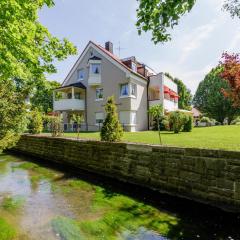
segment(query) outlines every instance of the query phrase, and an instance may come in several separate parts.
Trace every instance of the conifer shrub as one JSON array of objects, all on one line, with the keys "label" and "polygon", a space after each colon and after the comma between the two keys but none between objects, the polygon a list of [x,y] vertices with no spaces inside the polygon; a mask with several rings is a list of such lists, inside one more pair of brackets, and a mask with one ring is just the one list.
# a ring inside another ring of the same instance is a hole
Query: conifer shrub
[{"label": "conifer shrub", "polygon": [[107,141],[111,142],[120,141],[123,135],[123,129],[119,121],[117,113],[117,110],[114,98],[113,96],[112,96],[108,98],[105,108],[106,113],[106,117],[102,127],[100,135],[101,137],[101,141]]}]

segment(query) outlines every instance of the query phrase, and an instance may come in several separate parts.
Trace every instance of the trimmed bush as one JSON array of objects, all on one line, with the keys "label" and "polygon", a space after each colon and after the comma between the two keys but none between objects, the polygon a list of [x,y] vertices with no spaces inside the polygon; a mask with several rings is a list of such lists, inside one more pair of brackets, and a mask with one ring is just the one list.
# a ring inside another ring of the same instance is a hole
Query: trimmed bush
[{"label": "trimmed bush", "polygon": [[185,114],[181,113],[183,112],[177,111],[173,111],[175,112],[171,112],[169,116],[169,121],[172,128],[174,132],[175,133],[179,133],[182,129],[184,125],[185,119]]},{"label": "trimmed bush", "polygon": [[186,114],[185,113],[185,117],[183,129],[184,132],[191,132],[193,127],[193,119],[192,115]]},{"label": "trimmed bush", "polygon": [[101,130],[100,137],[101,135],[101,141],[107,141],[111,142],[120,141],[123,135],[123,129],[118,119],[117,110],[114,98],[113,96],[108,98],[105,108],[106,114],[107,114]]},{"label": "trimmed bush", "polygon": [[29,113],[28,121],[29,119],[28,128],[29,133],[36,134],[38,134],[42,132],[43,128],[43,120],[42,113],[40,112],[36,109],[35,109],[30,112]]}]

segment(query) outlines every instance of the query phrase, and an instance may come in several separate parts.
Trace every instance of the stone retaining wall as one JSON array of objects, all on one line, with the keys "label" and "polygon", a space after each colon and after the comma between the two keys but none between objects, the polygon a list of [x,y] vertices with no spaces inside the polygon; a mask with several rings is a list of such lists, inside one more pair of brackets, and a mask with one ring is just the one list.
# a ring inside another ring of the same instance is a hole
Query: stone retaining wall
[{"label": "stone retaining wall", "polygon": [[170,147],[127,143],[110,143],[94,141],[81,141],[59,138],[28,136],[24,135],[13,150],[50,161],[62,164],[67,164],[80,169],[128,182],[170,194],[210,204],[217,207],[230,211],[240,212],[240,152],[234,152],[228,151]]}]

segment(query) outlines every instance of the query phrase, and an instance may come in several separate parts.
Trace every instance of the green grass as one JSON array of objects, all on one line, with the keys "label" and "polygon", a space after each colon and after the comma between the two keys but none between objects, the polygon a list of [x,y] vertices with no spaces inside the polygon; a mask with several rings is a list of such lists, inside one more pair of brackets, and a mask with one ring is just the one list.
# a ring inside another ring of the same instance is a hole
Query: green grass
[{"label": "green grass", "polygon": [[0,218],[0,239],[3,240],[11,240],[15,239],[16,235],[16,230],[8,223],[2,218]]},{"label": "green grass", "polygon": [[[192,132],[187,133],[183,132],[176,134],[172,132],[162,131],[162,141],[164,145],[178,146],[183,147],[189,147],[206,148],[215,149],[236,150],[240,150],[240,125],[232,125],[230,126],[220,126],[210,127],[194,128]],[[125,132],[122,141],[128,142],[132,142],[152,144],[159,144],[158,133],[155,131],[145,131],[141,132],[133,132],[135,133]],[[99,132],[80,132],[80,138],[85,139],[91,139],[100,140]],[[75,137],[78,135],[75,133],[65,133],[63,137]]]}]

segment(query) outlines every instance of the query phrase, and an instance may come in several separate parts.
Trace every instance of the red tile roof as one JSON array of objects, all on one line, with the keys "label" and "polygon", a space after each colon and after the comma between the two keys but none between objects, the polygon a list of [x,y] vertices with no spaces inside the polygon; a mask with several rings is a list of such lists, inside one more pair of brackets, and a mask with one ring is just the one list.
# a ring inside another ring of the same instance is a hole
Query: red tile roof
[{"label": "red tile roof", "polygon": [[97,44],[91,41],[92,45],[93,44],[102,51],[112,58],[112,59],[120,64],[129,71],[134,74],[142,78],[147,81],[148,81],[148,79],[142,75],[134,71],[123,63],[118,57],[110,52],[100,45]]}]

